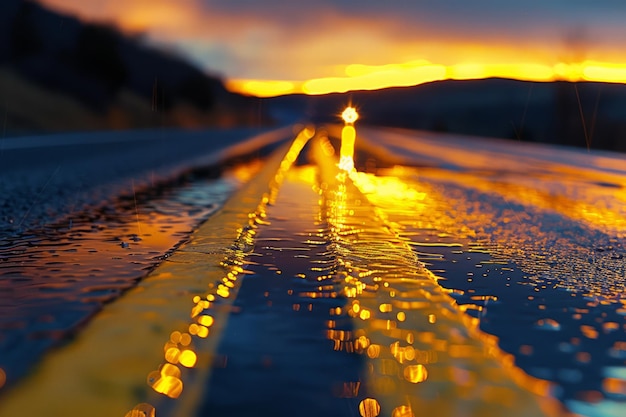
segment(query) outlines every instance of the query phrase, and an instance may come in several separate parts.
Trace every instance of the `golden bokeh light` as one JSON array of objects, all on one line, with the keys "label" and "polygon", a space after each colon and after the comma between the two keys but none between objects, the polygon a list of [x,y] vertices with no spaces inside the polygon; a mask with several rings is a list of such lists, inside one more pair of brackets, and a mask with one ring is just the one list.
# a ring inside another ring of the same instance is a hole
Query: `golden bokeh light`
[{"label": "golden bokeh light", "polygon": [[212,316],[208,315],[203,315],[197,318],[197,323],[206,327],[211,327],[214,322],[214,320]]},{"label": "golden bokeh light", "polygon": [[189,333],[192,335],[197,336],[201,338],[205,338],[207,337],[209,333],[209,329],[206,327],[195,323],[191,323],[189,327]]},{"label": "golden bokeh light", "polygon": [[188,346],[190,345],[192,340],[190,334],[186,333],[183,333],[181,336],[180,341],[179,343],[183,346]]},{"label": "golden bokeh light", "polygon": [[377,417],[380,413],[381,407],[377,400],[372,398],[366,398],[360,402],[359,407],[359,412],[362,417]]},{"label": "golden bokeh light", "polygon": [[376,358],[380,355],[381,351],[381,346],[376,344],[371,344],[367,349],[367,354],[370,359],[372,359]]},{"label": "golden bokeh light", "polygon": [[179,348],[174,347],[170,347],[165,353],[165,360],[172,364],[177,364],[179,360],[180,352]]},{"label": "golden bokeh light", "polygon": [[[183,388],[183,384],[181,378],[181,370],[177,366],[170,363],[166,363],[161,366],[161,369],[157,371],[153,371],[148,375],[147,380],[148,385],[152,387],[154,391],[165,395],[171,398],[178,398],[182,392]],[[136,411],[140,412],[143,410],[136,410],[137,407],[130,412]]]},{"label": "golden bokeh light", "polygon": [[126,413],[125,417],[155,417],[156,413],[155,409],[152,405],[145,403],[141,403],[136,406],[130,411]]},{"label": "golden bokeh light", "polygon": [[410,406],[407,406],[403,405],[396,408],[392,411],[392,417],[415,417],[415,415],[412,410]]},{"label": "golden bokeh light", "polygon": [[384,303],[379,305],[379,311],[383,313],[385,313],[392,312],[393,308],[392,304],[386,303]]},{"label": "golden bokeh light", "polygon": [[197,360],[197,356],[194,351],[187,349],[189,350],[186,350],[182,351],[179,357],[179,363],[184,366],[188,368],[191,368],[195,366]]},{"label": "golden bokeh light", "polygon": [[182,392],[183,388],[182,380],[176,377],[172,376],[163,376],[156,381],[152,387],[156,392],[163,394],[171,398],[178,398]]},{"label": "golden bokeh light", "polygon": [[160,372],[162,376],[170,376],[178,378],[182,377],[181,376],[181,369],[176,366],[172,364],[166,363],[161,368]]},{"label": "golden bokeh light", "polygon": [[416,365],[410,365],[405,367],[403,373],[406,380],[412,383],[419,383],[424,381],[427,379],[428,375],[427,369],[423,365],[420,364]]},{"label": "golden bokeh light", "polygon": [[182,333],[178,331],[173,331],[170,335],[170,341],[175,344],[179,343],[182,335]]}]

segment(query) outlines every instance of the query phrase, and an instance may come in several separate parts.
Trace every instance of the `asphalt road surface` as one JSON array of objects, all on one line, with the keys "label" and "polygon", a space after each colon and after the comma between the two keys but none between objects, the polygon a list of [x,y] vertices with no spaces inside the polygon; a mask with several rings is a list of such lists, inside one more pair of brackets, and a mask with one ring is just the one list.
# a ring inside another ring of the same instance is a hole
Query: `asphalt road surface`
[{"label": "asphalt road surface", "polygon": [[[338,169],[341,125],[302,130],[291,144],[277,150],[261,162],[242,161],[220,177],[190,179],[163,193],[117,207],[134,221],[103,223],[118,239],[103,239],[111,244],[92,257],[51,262],[29,269],[29,245],[15,249],[7,240],[1,265],[5,281],[31,278],[18,299],[58,299],[59,312],[21,326],[19,347],[38,346],[37,337],[57,339],[37,355],[16,381],[8,379],[0,403],[0,414],[51,415],[204,416],[234,415],[457,416],[546,415],[623,416],[626,405],[626,260],[626,161],[622,155],[405,131],[356,127],[355,172]],[[143,253],[152,255],[122,288],[103,298],[120,280],[103,281],[85,300],[75,282],[90,282],[108,269],[124,271]],[[71,334],[41,331],[63,314],[63,304],[83,308],[96,298],[96,308],[82,320],[65,322]],[[174,227],[175,217],[148,215],[154,213],[183,213],[189,220],[173,240],[155,242],[149,225]],[[91,262],[98,263],[82,276],[72,276],[72,292],[56,292],[40,282],[65,276]],[[280,145],[291,130],[281,130],[247,142],[246,155],[263,146]],[[62,170],[52,161],[37,178],[46,190]],[[20,320],[5,309],[2,324],[7,329]],[[208,164],[200,152],[191,152],[199,167]],[[49,245],[34,258],[50,260]],[[0,346],[7,352],[16,347],[3,337]],[[178,177],[185,162],[162,178]],[[222,154],[212,153],[211,165],[225,158]],[[90,252],[84,244],[70,253]],[[5,377],[12,366],[0,363]],[[11,176],[24,170],[11,165]],[[55,251],[72,242],[63,239]]]}]

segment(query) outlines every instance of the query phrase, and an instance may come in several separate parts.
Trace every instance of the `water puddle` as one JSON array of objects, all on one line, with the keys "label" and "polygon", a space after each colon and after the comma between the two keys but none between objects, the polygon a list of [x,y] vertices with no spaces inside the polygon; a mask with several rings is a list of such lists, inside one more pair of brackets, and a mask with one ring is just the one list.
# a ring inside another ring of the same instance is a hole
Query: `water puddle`
[{"label": "water puddle", "polygon": [[266,219],[256,229],[253,252],[247,258],[245,275],[217,353],[217,357],[224,358],[223,365],[215,368],[197,415],[297,415],[301,416],[344,415],[346,410],[356,411],[355,394],[346,393],[347,380],[358,385],[362,359],[339,349],[333,350],[334,340],[351,333],[349,320],[340,314],[346,302],[334,278],[335,257],[330,247],[328,225],[320,215],[319,196],[312,188],[316,168],[310,166],[292,170],[281,187],[276,201],[268,206]]},{"label": "water puddle", "polygon": [[[582,220],[558,214],[565,203],[562,199],[548,211],[545,204],[520,204],[520,197],[530,195],[519,192],[521,187],[468,188],[468,178],[459,181],[458,175],[430,169],[421,171],[401,167],[385,172],[381,170],[378,177],[362,174],[361,187],[414,249],[421,261],[438,276],[438,280],[468,315],[478,320],[481,330],[498,337],[500,348],[514,355],[516,365],[531,375],[555,383],[554,395],[580,413],[584,408],[586,415],[617,415],[594,410],[593,404],[603,403],[596,410],[610,409],[611,405],[624,404],[624,379],[606,377],[606,369],[624,369],[624,349],[626,345],[626,324],[624,320],[626,280],[623,242],[615,231],[618,222],[604,229],[600,227],[610,216],[588,227]],[[484,177],[469,183],[488,183]],[[386,189],[383,195],[374,191]]]},{"label": "water puddle", "polygon": [[[570,199],[549,199],[546,193],[521,193],[525,187],[484,188],[494,173],[476,172],[458,178],[459,172],[431,169],[426,176],[409,168],[379,169],[377,175],[358,173],[353,178],[362,194],[356,192],[349,179],[337,185],[323,176],[321,165],[299,167],[279,174],[286,182],[262,214],[256,213],[243,245],[238,245],[224,280],[209,284],[209,295],[197,297],[197,307],[209,315],[227,308],[230,314],[212,361],[210,383],[203,385],[199,415],[359,415],[363,417],[434,415],[538,415],[560,413],[562,404],[587,416],[617,416],[623,403],[625,349],[623,248],[618,237],[602,221],[590,222],[588,217],[562,215]],[[161,366],[157,387],[179,396],[179,371],[174,371],[175,382],[169,383],[172,361]],[[188,334],[196,334],[204,316],[199,316]],[[322,148],[331,157],[334,149],[328,142]],[[238,288],[236,299],[232,300],[230,288]],[[218,334],[212,329],[203,338]]]},{"label": "water puddle", "polygon": [[[316,164],[289,168],[293,162],[309,163],[299,149],[291,150],[273,181],[283,185],[246,218],[250,223],[226,253],[220,278],[194,296],[188,327],[172,331],[163,348],[163,363],[147,375],[150,395],[160,396],[141,403],[130,414],[189,415],[172,411],[192,404],[197,415],[329,415],[414,417],[418,415],[511,416],[542,415],[559,408],[553,396],[574,411],[587,416],[621,416],[626,395],[626,282],[622,222],[610,220],[623,210],[608,198],[596,207],[574,204],[575,194],[567,191],[567,198],[552,198],[546,190],[531,193],[533,178],[514,185],[494,181],[494,172],[465,172],[401,167],[329,178],[318,154]],[[120,295],[188,236],[196,223],[210,215],[253,169],[246,167],[215,180],[196,180],[158,195],[123,199],[88,216],[74,216],[72,222],[0,243],[0,331],[0,384],[26,371],[28,362],[77,329],[106,302]],[[333,146],[322,140],[321,151],[330,162]],[[591,186],[622,192],[621,188],[588,182]],[[198,254],[188,252],[189,262]]]},{"label": "water puddle", "polygon": [[[520,383],[544,395],[548,393],[546,383],[521,374],[495,346],[495,341],[477,335],[471,324],[417,259],[406,238],[396,235],[384,212],[375,208],[349,183],[334,185],[325,182],[316,167],[306,166],[294,169],[288,174],[275,202],[270,202],[261,222],[255,226],[253,252],[248,254],[242,264],[245,273],[216,354],[220,364],[214,367],[197,415],[348,415],[373,416],[457,415],[496,416],[506,412],[515,415],[542,415],[536,396],[516,385]],[[450,243],[449,249],[458,251],[459,245]]]},{"label": "water puddle", "polygon": [[62,222],[20,234],[6,234],[0,237],[0,366],[9,384],[24,374],[46,350],[73,334],[106,303],[116,298],[143,277],[174,249],[188,238],[196,226],[218,209],[231,194],[236,189],[256,172],[260,165],[258,161],[228,168],[219,178],[197,176],[183,179],[175,184],[137,191],[135,195],[120,198],[88,212],[73,214]]}]

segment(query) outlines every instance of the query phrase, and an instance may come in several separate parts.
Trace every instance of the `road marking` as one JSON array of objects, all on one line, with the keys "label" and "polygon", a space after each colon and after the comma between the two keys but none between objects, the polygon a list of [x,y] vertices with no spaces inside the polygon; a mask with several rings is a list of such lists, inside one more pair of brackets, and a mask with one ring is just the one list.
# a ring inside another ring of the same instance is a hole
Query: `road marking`
[{"label": "road marking", "polygon": [[[188,416],[195,410],[218,358],[215,353],[245,270],[243,266],[258,225],[265,223],[265,205],[273,200],[280,184],[313,132],[304,131],[289,149],[275,154],[260,174],[202,226],[189,243],[118,301],[107,306],[73,342],[47,357],[37,373],[14,390],[0,406],[0,415],[35,415],[152,417],[161,410],[166,414]],[[553,409],[541,410],[543,400],[552,408],[554,403],[531,392],[527,388],[544,391],[546,385],[529,377],[513,366],[510,356],[500,351],[495,340],[480,332],[471,318],[461,312],[428,271],[421,267],[409,245],[384,220],[384,213],[373,206],[354,184],[368,177],[337,175],[335,160],[328,157],[328,145],[321,137],[319,145],[314,147],[322,173],[319,188],[322,214],[332,227],[330,235],[338,267],[334,272],[338,287],[349,300],[345,310],[336,313],[352,317],[354,332],[328,331],[328,337],[335,342],[335,349],[366,356],[368,373],[364,381],[347,381],[343,393],[353,397],[362,396],[358,409],[361,416],[463,415],[485,417],[505,414],[515,416],[552,414]]]},{"label": "road marking", "polygon": [[454,416],[524,416],[559,415],[562,410],[557,401],[548,397],[549,383],[531,377],[513,365],[513,357],[500,350],[496,339],[480,331],[475,320],[461,311],[454,300],[438,284],[433,274],[421,266],[407,241],[400,238],[393,225],[385,222],[385,214],[371,204],[358,188],[369,188],[370,192],[389,192],[367,186],[368,174],[355,173],[348,175],[338,171],[325,155],[323,149],[327,147],[323,142],[313,148],[317,163],[321,168],[321,192],[324,202],[325,217],[330,225],[339,267],[337,274],[344,279],[343,292],[349,299],[346,312],[352,319],[355,331],[349,338],[339,332],[335,342],[338,349],[349,349],[368,358],[368,375],[363,387],[369,396],[361,401],[359,409],[363,417],[382,415],[402,416],[429,415]]},{"label": "road marking", "polygon": [[[258,219],[274,188],[280,184],[283,172],[294,162],[300,148],[314,132],[304,128],[290,147],[285,147],[275,152],[258,175],[227,201],[223,208],[202,225],[189,244],[174,254],[135,287],[114,302],[106,306],[76,338],[47,355],[32,376],[24,380],[3,397],[0,407],[0,415],[107,417],[130,415],[134,417],[147,416],[154,411],[152,402],[162,403],[161,395],[154,394],[145,381],[155,376],[149,372],[164,361],[164,346],[168,341],[187,342],[181,338],[189,330],[194,296],[207,295],[207,283],[221,281],[227,273],[221,264],[223,260],[236,258],[237,248],[228,251],[234,245],[243,245],[251,222]],[[217,312],[224,320],[214,320],[211,330],[215,335],[205,340],[209,348],[217,344],[220,329],[228,314],[228,308],[224,308]],[[169,377],[163,383],[176,385],[176,369],[193,374],[194,369],[174,366],[160,367],[159,374]],[[181,397],[181,404],[191,404],[194,400],[194,390],[185,390],[190,392],[188,399]],[[198,363],[209,360],[211,355],[203,349],[207,353],[195,358]],[[192,353],[185,353],[183,361],[189,365],[193,362]],[[139,404],[135,414],[129,411]],[[237,289],[231,287],[230,292],[234,295]]]}]

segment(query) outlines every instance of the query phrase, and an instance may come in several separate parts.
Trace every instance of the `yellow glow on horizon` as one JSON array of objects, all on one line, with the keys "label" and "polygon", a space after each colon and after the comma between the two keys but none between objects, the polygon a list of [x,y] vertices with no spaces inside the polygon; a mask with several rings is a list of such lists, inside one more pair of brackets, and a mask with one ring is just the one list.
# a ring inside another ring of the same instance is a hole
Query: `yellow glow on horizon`
[{"label": "yellow glow on horizon", "polygon": [[301,93],[301,87],[296,83],[291,81],[271,80],[226,80],[226,86],[228,90],[238,92],[259,97],[269,97],[297,93]]},{"label": "yellow glow on horizon", "polygon": [[385,72],[402,71],[409,70],[421,66],[431,65],[431,63],[426,60],[416,60],[405,63],[397,64],[374,65],[352,64],[345,67],[345,74],[350,77],[357,77],[375,73]]},{"label": "yellow glow on horizon", "polygon": [[626,83],[626,64],[622,64],[600,63],[591,61],[582,69],[583,76],[586,80],[591,81],[600,79],[606,82],[622,83]]},{"label": "yellow glow on horizon", "polygon": [[[283,27],[282,20],[270,18],[253,7],[230,8],[193,0],[178,2],[167,0],[38,0],[47,7],[92,22],[106,22],[126,33],[165,47],[176,55],[182,52],[204,67],[227,76],[227,88],[232,91],[258,97],[270,97],[296,93],[314,95],[352,91],[412,86],[439,80],[454,79],[463,80],[496,77],[538,82],[559,80],[626,83],[626,53],[620,44],[618,36],[598,36],[598,42],[588,42],[583,45],[564,43],[561,35],[543,37],[508,34],[504,30],[503,36],[484,38],[471,24],[467,27],[448,27],[434,34],[427,27],[437,22],[418,20],[410,30],[396,30],[397,20],[365,13],[339,15],[328,12],[322,7],[311,7],[312,14],[306,18],[319,23],[295,28]],[[226,57],[236,56],[236,60],[215,58],[203,50],[209,45],[222,45]],[[555,21],[554,33],[569,33],[569,29]],[[571,62],[583,52],[589,61]],[[620,29],[611,22],[607,22],[606,30]],[[281,17],[283,10],[271,14]]]},{"label": "yellow glow on horizon", "polygon": [[497,77],[508,78],[527,81],[551,81],[555,79],[553,67],[545,65],[528,63],[506,64],[491,64],[485,65],[470,63],[464,63],[447,67],[448,72],[447,74],[449,79],[457,79],[461,80],[468,79],[479,79]]},{"label": "yellow glow on horizon", "polygon": [[364,72],[360,75],[344,77],[334,77],[320,78],[307,81],[303,84],[302,91],[306,94],[314,95],[319,94],[324,94],[330,92],[345,92],[355,90],[374,90],[389,87],[411,86],[424,83],[446,79],[446,67],[442,65],[427,64],[423,65],[405,67],[397,66],[383,66],[382,69],[375,71],[372,70]]},{"label": "yellow glow on horizon", "polygon": [[584,81],[619,83],[626,83],[626,63],[612,63],[587,60],[579,63],[559,63],[551,65],[530,62],[481,64],[477,62],[465,62],[447,66],[436,64],[423,60],[416,60],[404,64],[370,65],[352,64],[345,67],[346,76],[317,78],[302,82],[290,81],[248,80],[231,80],[227,82],[227,88],[232,91],[260,97],[269,97],[295,93],[311,95],[318,95],[363,90],[375,90],[385,88],[414,86],[430,82],[450,79],[463,80],[493,78],[505,78],[524,81],[547,82],[560,80],[573,82]]}]

